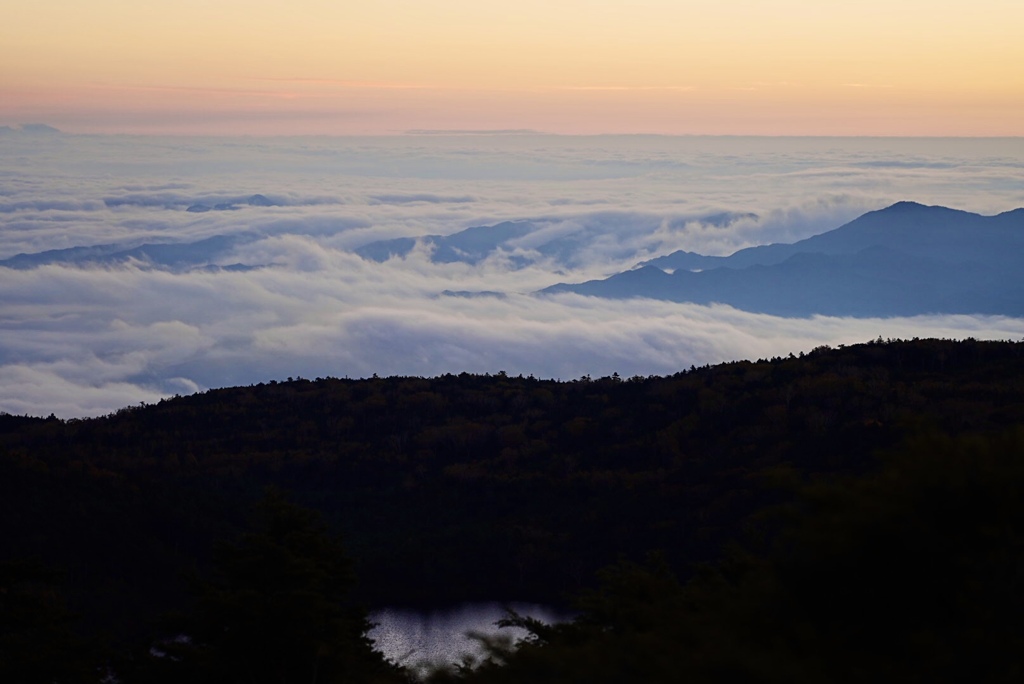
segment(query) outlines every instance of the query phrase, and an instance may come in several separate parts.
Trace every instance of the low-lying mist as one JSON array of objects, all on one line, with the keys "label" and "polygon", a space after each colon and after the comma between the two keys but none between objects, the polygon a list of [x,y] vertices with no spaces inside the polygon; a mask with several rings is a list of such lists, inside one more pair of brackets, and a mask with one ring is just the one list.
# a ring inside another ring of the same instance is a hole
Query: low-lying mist
[{"label": "low-lying mist", "polygon": [[[1024,335],[1024,320],[987,316],[923,316],[885,319],[787,318],[747,313],[725,306],[530,294],[555,283],[600,278],[679,249],[721,255],[755,244],[790,242],[835,228],[861,214],[906,199],[991,214],[1024,205],[1024,143],[1014,140],[790,139],[504,136],[319,139],[175,139],[7,134],[0,144],[0,412],[87,417],[174,394],[296,376],[432,375],[461,372],[522,374],[567,379],[586,376],[666,374],[704,363],[779,355],[882,337],[965,337],[1017,339]],[[507,238],[469,255],[465,241],[452,243],[443,259],[436,241],[419,240],[399,256],[363,259],[355,251],[381,241],[451,235],[475,226],[500,226],[519,226]]]}]

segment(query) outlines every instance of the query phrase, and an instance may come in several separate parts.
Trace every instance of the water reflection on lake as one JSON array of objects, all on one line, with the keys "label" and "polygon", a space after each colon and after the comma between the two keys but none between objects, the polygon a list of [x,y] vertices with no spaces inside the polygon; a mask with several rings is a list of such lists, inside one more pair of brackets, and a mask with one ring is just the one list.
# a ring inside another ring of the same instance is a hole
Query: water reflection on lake
[{"label": "water reflection on lake", "polygon": [[478,642],[468,637],[467,632],[509,635],[517,639],[526,635],[526,631],[516,628],[499,628],[494,624],[505,615],[505,607],[509,607],[521,615],[529,616],[548,623],[572,619],[570,615],[543,605],[518,603],[470,603],[447,609],[424,611],[387,608],[370,613],[370,620],[378,625],[368,634],[388,659],[405,666],[415,666],[425,662],[440,663],[457,663],[467,654],[477,655],[481,653]]}]

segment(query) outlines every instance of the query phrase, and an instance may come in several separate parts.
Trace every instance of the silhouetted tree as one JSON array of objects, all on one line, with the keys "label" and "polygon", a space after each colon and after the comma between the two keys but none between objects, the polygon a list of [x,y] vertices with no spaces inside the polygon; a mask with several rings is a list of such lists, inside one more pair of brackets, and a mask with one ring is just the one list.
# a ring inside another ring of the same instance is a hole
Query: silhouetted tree
[{"label": "silhouetted tree", "polygon": [[370,626],[365,613],[352,605],[349,594],[355,580],[349,562],[338,541],[329,534],[313,512],[287,502],[280,494],[271,492],[258,504],[258,528],[235,543],[221,545],[216,552],[214,578],[194,582],[198,603],[196,612],[178,623],[182,634],[159,645],[156,669],[172,680],[215,683],[244,682],[273,684],[381,681],[395,675],[365,635]]}]

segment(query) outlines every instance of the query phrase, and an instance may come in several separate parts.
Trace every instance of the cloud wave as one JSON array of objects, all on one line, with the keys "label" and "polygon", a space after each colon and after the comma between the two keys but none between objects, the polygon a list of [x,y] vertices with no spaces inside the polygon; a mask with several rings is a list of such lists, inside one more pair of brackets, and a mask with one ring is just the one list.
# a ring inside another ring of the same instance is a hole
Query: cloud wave
[{"label": "cloud wave", "polygon": [[[878,337],[964,337],[1021,339],[1024,321],[974,316],[867,319],[826,318],[786,319],[724,308],[639,300],[611,302],[572,295],[540,297],[527,294],[558,282],[600,277],[677,249],[720,255],[757,244],[797,240],[836,227],[867,211],[904,199],[992,214],[1024,205],[1024,142],[887,140],[729,139],[626,137],[569,138],[525,134],[342,139],[214,140],[7,135],[0,138],[0,261],[21,254],[110,244],[126,252],[146,244],[191,246],[188,268],[170,268],[132,253],[117,262],[55,263],[40,259],[19,270],[0,267],[0,411],[67,417],[99,415],[129,405],[207,388],[299,376],[434,375],[449,372],[505,372],[568,379],[587,375],[668,373],[706,363],[789,354],[824,344],[854,343]],[[435,263],[424,245],[380,264],[360,258],[353,250],[379,240],[451,234],[504,222],[528,222],[537,229],[507,241],[472,263]],[[502,297],[445,296],[479,290],[503,293]],[[187,212],[194,203],[212,207],[208,212]],[[219,204],[239,206],[237,211],[212,209]]]}]

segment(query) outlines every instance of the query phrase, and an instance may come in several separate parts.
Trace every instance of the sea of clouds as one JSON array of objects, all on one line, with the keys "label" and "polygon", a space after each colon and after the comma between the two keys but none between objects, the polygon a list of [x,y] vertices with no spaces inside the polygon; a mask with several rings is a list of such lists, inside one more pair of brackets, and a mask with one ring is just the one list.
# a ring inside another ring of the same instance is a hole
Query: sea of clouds
[{"label": "sea of clouds", "polygon": [[[542,377],[663,374],[706,363],[779,355],[882,337],[1022,338],[1024,320],[981,316],[926,316],[900,319],[782,318],[711,306],[531,294],[551,284],[603,277],[678,249],[723,255],[748,246],[806,238],[903,199],[990,214],[1024,206],[1024,139],[581,137],[533,135],[414,135],[374,138],[158,138],[69,135],[10,131],[0,134],[0,265],[0,327],[0,412],[80,418],[208,388],[295,377],[418,375],[498,371]],[[452,233],[508,221],[530,221],[531,232],[474,263],[436,263],[425,247],[383,262],[364,260],[353,251],[378,240]],[[184,245],[176,260],[162,262],[134,249],[149,245]],[[492,292],[486,296],[451,296],[451,292]],[[572,250],[544,251],[556,241]]]}]

